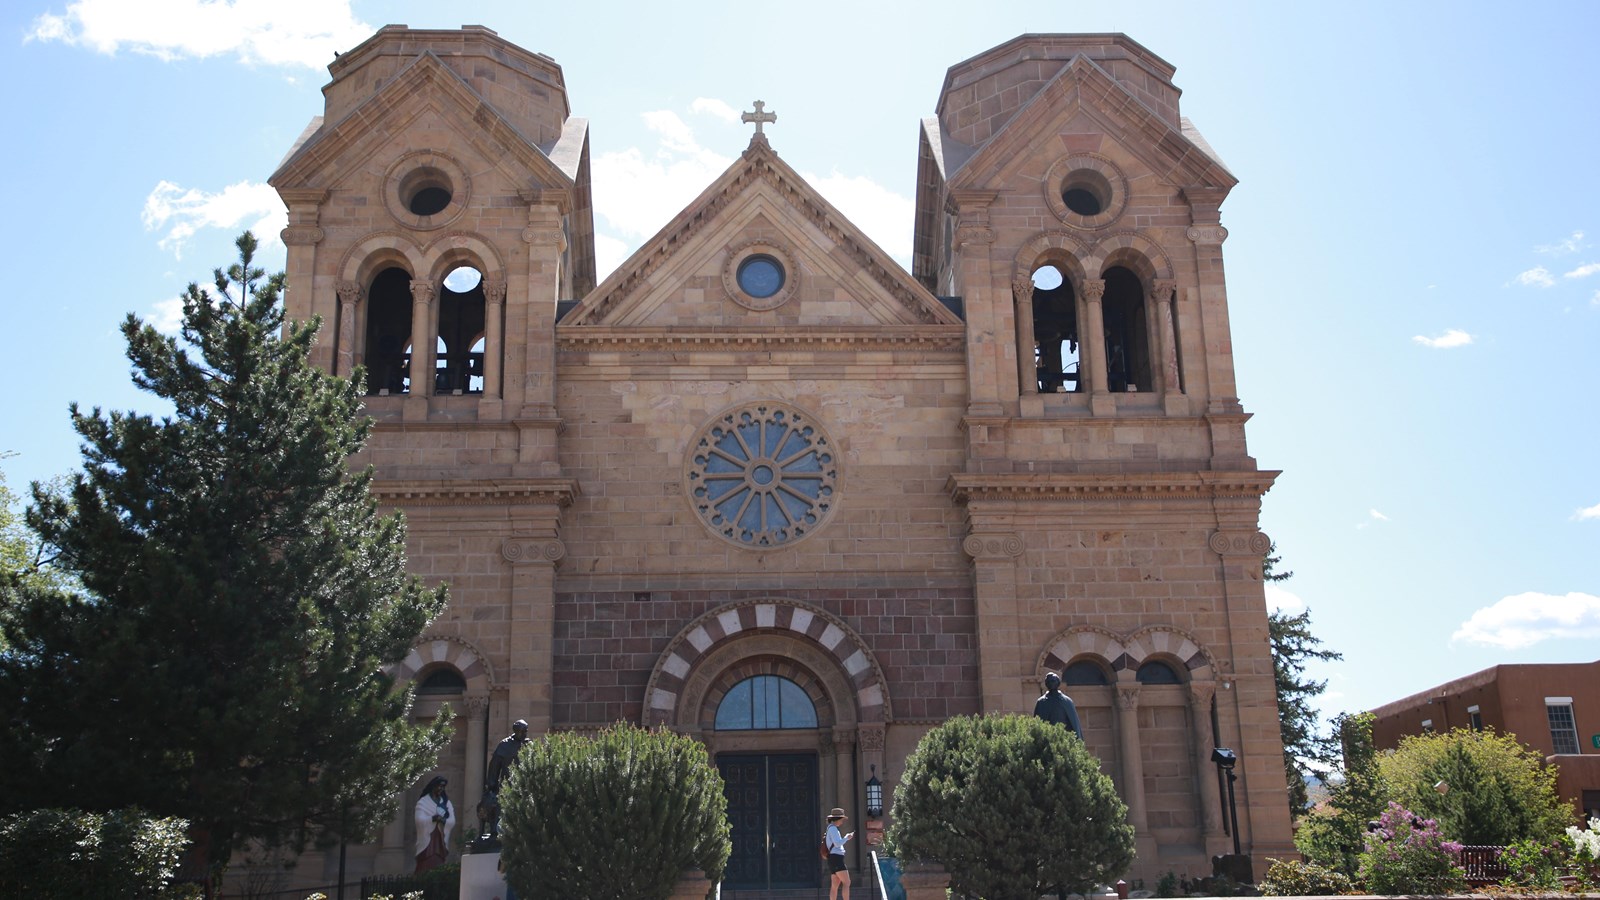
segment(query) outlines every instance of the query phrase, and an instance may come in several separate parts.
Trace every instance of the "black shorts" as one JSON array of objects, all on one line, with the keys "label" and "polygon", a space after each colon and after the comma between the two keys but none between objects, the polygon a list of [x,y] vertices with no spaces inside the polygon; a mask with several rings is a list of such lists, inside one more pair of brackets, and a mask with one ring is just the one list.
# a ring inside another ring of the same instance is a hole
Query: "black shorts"
[{"label": "black shorts", "polygon": [[845,858],[843,854],[834,854],[830,853],[828,861],[830,872],[842,872],[846,871]]}]

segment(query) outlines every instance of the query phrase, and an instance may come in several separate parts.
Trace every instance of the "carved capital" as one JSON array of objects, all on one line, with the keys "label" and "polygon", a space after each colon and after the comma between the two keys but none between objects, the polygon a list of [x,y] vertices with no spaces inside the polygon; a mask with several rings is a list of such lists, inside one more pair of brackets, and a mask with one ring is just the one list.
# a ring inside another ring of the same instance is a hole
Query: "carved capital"
[{"label": "carved capital", "polygon": [[1157,279],[1152,282],[1149,293],[1150,299],[1159,304],[1171,301],[1176,285],[1176,281],[1172,279]]},{"label": "carved capital", "polygon": [[1264,557],[1271,546],[1270,537],[1259,531],[1219,531],[1213,533],[1208,540],[1208,545],[1213,551],[1222,556],[1252,556],[1258,558]]},{"label": "carved capital", "polygon": [[1221,245],[1226,239],[1228,235],[1227,229],[1220,225],[1200,225],[1187,228],[1186,236],[1191,242],[1201,245]]},{"label": "carved capital", "polygon": [[465,698],[465,705],[468,715],[476,719],[481,717],[487,711],[489,704],[489,697],[486,695],[471,695]]},{"label": "carved capital", "polygon": [[978,225],[963,225],[957,228],[955,236],[956,242],[961,245],[976,244],[986,245],[991,244],[995,241],[996,235],[993,229]]},{"label": "carved capital", "polygon": [[566,552],[564,544],[560,540],[508,539],[502,542],[501,550],[503,558],[514,564],[552,564],[564,558]]},{"label": "carved capital", "polygon": [[413,300],[430,306],[435,300],[437,291],[434,285],[430,282],[418,280],[414,280],[409,283]]},{"label": "carved capital", "polygon": [[1082,288],[1085,299],[1090,302],[1099,302],[1102,300],[1106,285],[1105,280],[1086,280],[1081,283]]},{"label": "carved capital", "polygon": [[1216,690],[1216,684],[1212,682],[1189,682],[1189,703],[1197,712],[1197,721],[1201,721],[1198,716],[1209,715],[1210,706]]},{"label": "carved capital", "polygon": [[1013,281],[1012,287],[1015,297],[1019,303],[1030,303],[1035,289],[1035,285],[1031,279],[1019,277]]},{"label": "carved capital", "polygon": [[1138,707],[1140,690],[1136,684],[1132,686],[1118,686],[1117,691],[1117,702],[1120,709],[1129,712],[1135,711]]},{"label": "carved capital", "polygon": [[341,305],[348,306],[357,306],[364,300],[364,294],[359,283],[354,281],[340,281],[335,288]]},{"label": "carved capital", "polygon": [[554,246],[558,248],[563,248],[565,244],[564,234],[559,228],[541,227],[530,227],[524,229],[521,236],[525,242],[535,246]]},{"label": "carved capital", "polygon": [[859,745],[861,750],[865,752],[878,752],[883,750],[885,736],[883,727],[862,726],[859,730]]},{"label": "carved capital", "polygon": [[976,561],[1004,561],[1022,556],[1025,546],[1019,535],[1012,533],[974,533],[966,537],[963,542],[963,550]]},{"label": "carved capital", "polygon": [[325,232],[321,227],[310,225],[290,225],[281,231],[280,236],[286,246],[308,246],[320,243],[325,238]]},{"label": "carved capital", "polygon": [[486,301],[489,305],[497,305],[504,302],[507,292],[507,284],[504,279],[497,276],[484,279],[482,283]]}]

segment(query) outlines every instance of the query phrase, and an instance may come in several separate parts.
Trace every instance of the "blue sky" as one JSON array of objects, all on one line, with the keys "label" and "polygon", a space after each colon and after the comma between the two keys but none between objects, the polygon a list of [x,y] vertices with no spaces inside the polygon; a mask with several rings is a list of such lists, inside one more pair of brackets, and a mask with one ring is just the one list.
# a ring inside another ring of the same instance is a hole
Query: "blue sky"
[{"label": "blue sky", "polygon": [[1024,32],[1123,31],[1176,66],[1183,108],[1242,182],[1222,208],[1234,342],[1251,449],[1263,468],[1284,470],[1264,504],[1263,526],[1296,576],[1271,601],[1313,611],[1314,630],[1347,659],[1324,669],[1327,711],[1364,709],[1499,662],[1584,661],[1600,657],[1600,355],[1600,71],[1593,63],[1600,3],[1562,3],[984,3],[981,16],[954,2],[616,4],[457,3],[443,19],[437,3],[318,0],[13,2],[0,9],[0,64],[13,131],[2,152],[13,213],[0,219],[0,256],[12,287],[0,320],[12,350],[0,359],[0,382],[9,386],[0,464],[14,489],[77,465],[66,405],[152,409],[130,386],[117,325],[127,312],[170,321],[182,286],[230,260],[232,237],[248,226],[269,240],[267,264],[282,267],[282,207],[264,181],[321,104],[327,62],[388,22],[435,28],[479,23],[563,66],[575,115],[590,118],[601,277],[721,173],[749,140],[736,115],[760,97],[780,119],[767,129],[775,149],[899,260],[909,262],[918,118],[931,114],[947,67]]}]

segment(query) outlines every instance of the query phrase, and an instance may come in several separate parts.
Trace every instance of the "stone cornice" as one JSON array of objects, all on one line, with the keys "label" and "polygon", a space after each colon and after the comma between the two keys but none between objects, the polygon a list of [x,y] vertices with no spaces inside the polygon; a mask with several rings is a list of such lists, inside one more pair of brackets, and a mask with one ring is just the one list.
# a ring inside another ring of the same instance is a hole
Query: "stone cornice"
[{"label": "stone cornice", "polygon": [[1018,473],[957,473],[947,480],[946,489],[956,503],[991,500],[1045,500],[1079,498],[1149,499],[1156,500],[1179,498],[1260,497],[1268,491],[1279,473],[1275,471],[1213,472],[1132,474]]},{"label": "stone cornice", "polygon": [[483,481],[373,481],[371,492],[380,503],[409,507],[420,506],[503,505],[544,505],[569,506],[580,493],[578,480],[567,478],[531,478],[527,479],[498,479]]},{"label": "stone cornice", "polygon": [[688,329],[657,327],[610,328],[594,326],[558,326],[557,343],[561,350],[656,349],[662,350],[731,348],[740,350],[791,347],[826,350],[922,347],[937,350],[961,351],[965,342],[965,327],[957,325],[880,326],[871,328],[810,326],[792,331],[756,332],[745,330]]}]

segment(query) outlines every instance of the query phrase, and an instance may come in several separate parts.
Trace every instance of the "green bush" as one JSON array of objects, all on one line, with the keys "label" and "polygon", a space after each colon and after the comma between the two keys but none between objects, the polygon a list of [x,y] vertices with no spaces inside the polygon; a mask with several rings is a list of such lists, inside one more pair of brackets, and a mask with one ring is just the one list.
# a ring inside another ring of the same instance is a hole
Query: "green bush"
[{"label": "green bush", "polygon": [[939,861],[952,875],[952,894],[992,898],[1035,898],[1061,885],[1071,892],[1087,894],[1097,885],[1114,883],[1134,859],[1134,833],[1111,779],[1100,771],[1099,762],[1070,730],[1026,715],[953,718],[926,734],[910,757],[894,796],[894,821],[886,836],[890,852],[899,859]]},{"label": "green bush", "polygon": [[[1545,764],[1541,755],[1518,742],[1514,736],[1460,728],[1448,732],[1413,735],[1402,739],[1398,748],[1377,761],[1390,799],[1424,817],[1437,820],[1442,831],[1453,840],[1470,845],[1504,846],[1526,839],[1548,844],[1560,838],[1573,820],[1573,809],[1556,791],[1556,768]],[[1434,788],[1441,780],[1450,786],[1443,794]]]},{"label": "green bush", "polygon": [[1500,860],[1507,868],[1508,874],[1502,884],[1558,893],[1562,887],[1558,870],[1566,863],[1565,840],[1557,844],[1549,844],[1531,840],[1515,841],[1500,852]]},{"label": "green bush", "polygon": [[1381,895],[1424,894],[1437,896],[1462,891],[1466,888],[1465,873],[1455,861],[1462,845],[1444,839],[1434,820],[1420,818],[1398,804],[1392,802],[1378,820],[1376,829],[1368,836],[1367,849],[1360,857],[1358,874],[1368,892]]},{"label": "green bush", "polygon": [[186,887],[171,884],[187,841],[188,822],[175,818],[153,818],[137,810],[120,810],[102,814],[60,809],[45,809],[0,817],[0,896],[52,900],[123,900],[127,898],[166,898],[182,896]]},{"label": "green bush", "polygon": [[1351,893],[1354,889],[1351,879],[1342,873],[1316,864],[1292,860],[1269,859],[1271,865],[1258,887],[1263,896],[1335,896]]},{"label": "green bush", "polygon": [[685,869],[701,868],[714,883],[720,881],[732,849],[722,778],[698,741],[666,731],[648,731],[620,723],[591,738],[570,734],[553,734],[523,748],[501,793],[503,861],[509,883],[521,897],[584,897],[593,900],[657,900],[668,897]]}]

